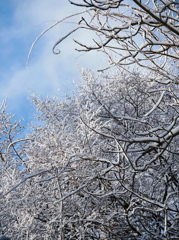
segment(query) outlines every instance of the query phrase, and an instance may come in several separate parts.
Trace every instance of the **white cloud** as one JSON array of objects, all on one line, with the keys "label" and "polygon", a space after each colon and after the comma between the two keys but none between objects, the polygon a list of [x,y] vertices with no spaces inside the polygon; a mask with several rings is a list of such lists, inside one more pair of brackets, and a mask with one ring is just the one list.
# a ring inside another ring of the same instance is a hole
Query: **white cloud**
[{"label": "white cloud", "polygon": [[[18,107],[24,109],[24,99],[29,97],[28,88],[39,95],[46,96],[52,94],[58,94],[58,89],[66,89],[71,88],[70,82],[75,78],[79,78],[77,71],[80,65],[89,67],[90,68],[97,68],[102,67],[104,61],[102,56],[98,55],[94,52],[84,54],[75,52],[74,48],[78,46],[73,43],[73,38],[89,44],[92,37],[89,32],[81,31],[77,31],[58,46],[61,51],[60,55],[53,55],[52,50],[53,44],[60,38],[66,34],[75,27],[73,24],[61,23],[53,29],[46,33],[37,43],[33,50],[28,69],[25,66],[25,57],[23,60],[24,62],[17,63],[18,56],[13,56],[14,60],[12,67],[8,71],[7,73],[3,74],[4,80],[3,84],[1,84],[1,89],[3,89],[1,96],[2,99],[8,96],[9,102],[16,102],[17,104],[12,106],[12,111],[17,109]],[[4,31],[4,36],[6,36],[6,40],[11,48],[18,48],[18,55],[24,54],[24,50],[27,54],[31,44],[39,34],[56,21],[76,12],[81,10],[69,4],[68,1],[50,0],[37,0],[27,1],[17,0],[16,9],[14,13],[14,21],[12,26]],[[17,47],[18,42],[23,45]]]}]

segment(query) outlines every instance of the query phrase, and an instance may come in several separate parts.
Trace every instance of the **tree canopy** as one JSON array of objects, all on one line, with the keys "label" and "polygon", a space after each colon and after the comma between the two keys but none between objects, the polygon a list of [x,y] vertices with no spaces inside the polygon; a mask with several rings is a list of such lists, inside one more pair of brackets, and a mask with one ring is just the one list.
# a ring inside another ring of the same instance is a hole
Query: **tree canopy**
[{"label": "tree canopy", "polygon": [[[89,46],[75,39],[81,51],[101,50],[110,61],[110,65],[106,67],[106,71],[97,74],[87,69],[81,69],[81,82],[77,82],[77,90],[62,100],[57,97],[50,99],[45,99],[32,95],[31,100],[37,109],[37,123],[31,123],[31,131],[27,131],[24,139],[21,134],[23,127],[21,122],[14,122],[13,117],[6,112],[6,103],[2,103],[0,110],[0,176],[1,180],[0,191],[0,234],[9,236],[13,239],[27,239],[31,240],[52,239],[110,240],[127,239],[135,240],[168,239],[178,239],[178,216],[179,212],[178,199],[179,193],[178,180],[179,138],[179,93],[178,76],[179,44],[178,37],[179,5],[178,1],[125,1],[82,0],[70,3],[79,7],[84,7],[85,11],[74,14],[82,16],[76,27],[66,35],[58,40],[53,49],[54,53],[59,53],[56,49],[58,45],[74,32],[82,30],[95,32],[97,36],[93,41],[93,45]],[[62,19],[41,34],[33,43],[32,48],[40,36],[65,19]]]},{"label": "tree canopy", "polygon": [[[128,74],[124,72],[95,76],[90,70],[82,70],[82,79],[78,93],[61,101],[57,98],[50,100],[43,99],[33,96],[32,101],[39,111],[38,120],[44,123],[36,126],[32,124],[33,132],[24,139],[14,139],[20,129],[19,124],[11,124],[11,117],[7,117],[3,106],[1,110],[1,136],[2,141],[1,150],[1,224],[3,231],[14,237],[13,239],[41,239],[150,239],[175,239],[178,235],[177,229],[178,217],[178,179],[177,174],[179,130],[178,124],[179,116],[178,88],[174,83],[168,90],[161,88],[159,83],[152,84],[145,81],[146,76],[138,73]],[[4,132],[8,132],[7,137]]]}]

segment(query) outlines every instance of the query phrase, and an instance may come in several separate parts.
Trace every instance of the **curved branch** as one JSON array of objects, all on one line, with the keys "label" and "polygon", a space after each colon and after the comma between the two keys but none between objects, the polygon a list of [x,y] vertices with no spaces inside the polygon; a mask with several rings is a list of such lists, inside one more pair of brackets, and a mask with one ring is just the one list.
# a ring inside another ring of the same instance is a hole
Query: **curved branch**
[{"label": "curved branch", "polygon": [[32,44],[28,54],[26,66],[28,69],[30,59],[32,52],[33,49],[38,40],[47,32],[56,26],[60,23],[64,21],[65,20],[70,18],[81,14],[87,11],[85,10],[80,12],[79,12],[71,15],[62,19],[62,20],[57,21],[56,23],[52,25],[40,34],[35,40]]}]

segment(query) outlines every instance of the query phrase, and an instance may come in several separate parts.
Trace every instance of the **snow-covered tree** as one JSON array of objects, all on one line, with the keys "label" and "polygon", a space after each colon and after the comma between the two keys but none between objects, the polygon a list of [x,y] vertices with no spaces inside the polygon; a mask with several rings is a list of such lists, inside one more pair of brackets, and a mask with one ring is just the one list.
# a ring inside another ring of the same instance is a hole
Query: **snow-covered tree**
[{"label": "snow-covered tree", "polygon": [[[37,118],[42,124],[32,125],[33,131],[23,140],[12,140],[11,132],[15,133],[17,127],[12,127],[6,117],[2,117],[2,123],[1,127],[3,130],[7,121],[9,131],[1,130],[2,139],[1,180],[2,187],[1,194],[1,218],[2,234],[6,234],[14,239],[99,239],[178,239],[178,178],[177,167],[179,147],[179,128],[178,124],[179,112],[178,85],[174,84],[169,86],[147,81],[147,76],[139,73],[130,74],[122,71],[106,75],[102,74],[96,76],[88,70],[81,71],[82,81],[78,87],[80,91],[62,101],[57,98],[44,100],[32,95],[32,101],[37,107],[38,113]],[[1,116],[6,116],[4,110]]]},{"label": "snow-covered tree", "polygon": [[78,87],[78,91],[68,96],[63,101],[57,98],[51,99],[42,99],[34,95],[31,100],[36,106],[38,111],[37,118],[40,123],[31,125],[32,132],[27,134],[26,138],[17,137],[22,128],[20,123],[13,122],[12,117],[6,113],[6,106],[2,105],[0,114],[0,167],[1,178],[0,207],[0,230],[2,234],[6,234],[14,239],[50,239],[54,240],[59,239],[84,239],[88,240],[95,239],[143,239],[178,239],[179,210],[178,201],[179,194],[178,181],[179,137],[179,91],[178,87],[179,33],[178,27],[179,21],[179,2],[170,0],[163,1],[113,0],[83,0],[74,2],[70,0],[69,2],[79,7],[85,7],[85,11],[68,16],[54,24],[46,30],[35,40],[30,51],[29,56],[37,40],[46,32],[63,21],[72,17],[82,16],[73,30],[58,40],[53,49],[54,54],[60,53],[57,49],[59,44],[76,31],[90,31],[96,34],[90,46],[75,39],[81,51],[99,50],[106,54],[111,64],[105,68],[117,67],[117,72],[106,72],[96,75],[86,69],[81,71],[82,80]]}]

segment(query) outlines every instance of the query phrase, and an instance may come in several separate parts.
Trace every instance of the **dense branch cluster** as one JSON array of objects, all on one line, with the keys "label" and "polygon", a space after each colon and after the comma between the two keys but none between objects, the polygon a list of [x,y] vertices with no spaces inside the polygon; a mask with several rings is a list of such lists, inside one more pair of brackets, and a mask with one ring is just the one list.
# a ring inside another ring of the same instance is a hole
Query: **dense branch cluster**
[{"label": "dense branch cluster", "polygon": [[[26,142],[17,142],[10,137],[6,145],[1,149],[3,157],[1,172],[2,186],[1,199],[1,224],[4,232],[17,237],[13,239],[40,239],[148,239],[176,239],[178,235],[177,231],[178,217],[178,190],[177,163],[179,148],[178,142],[179,130],[178,124],[179,114],[178,88],[174,84],[167,87],[145,81],[146,76],[138,73],[128,74],[124,72],[114,74],[95,76],[88,70],[82,70],[82,76],[83,80],[76,95],[68,98],[63,102],[58,99],[48,100],[43,100],[34,96],[32,100],[39,112],[38,120],[43,121],[43,125],[33,127],[33,133],[26,138]],[[9,133],[13,127],[9,124]]]}]

